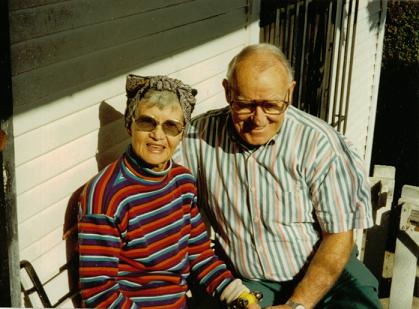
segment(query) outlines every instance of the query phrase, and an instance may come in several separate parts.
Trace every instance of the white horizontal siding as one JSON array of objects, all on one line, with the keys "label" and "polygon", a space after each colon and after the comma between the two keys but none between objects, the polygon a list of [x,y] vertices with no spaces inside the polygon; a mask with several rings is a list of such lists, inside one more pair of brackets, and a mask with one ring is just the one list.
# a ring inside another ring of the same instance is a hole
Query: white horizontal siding
[{"label": "white horizontal siding", "polygon": [[33,266],[37,271],[40,277],[40,280],[43,282],[57,274],[59,271],[60,267],[66,263],[66,253],[65,242],[63,241],[58,244],[58,245],[54,247],[49,251],[32,262]]},{"label": "white horizontal siding", "polygon": [[[125,93],[111,99],[51,123],[34,131],[30,131],[16,138],[16,152],[22,155],[17,155],[16,164],[17,186],[17,193],[20,194],[62,173],[89,158],[99,150],[101,152],[108,147],[121,143],[128,138],[123,122],[122,116],[125,104]],[[193,86],[200,90],[197,96],[198,106],[202,104],[201,102],[221,91],[221,82],[225,75],[225,64],[240,49],[236,47],[212,58],[170,75],[186,80],[191,80]],[[108,105],[107,109],[116,115],[107,119],[99,119],[98,115],[104,103]],[[72,140],[75,131],[80,130],[81,137]],[[37,140],[45,140],[50,141],[48,146],[40,144]],[[32,146],[37,150],[33,152],[24,151]],[[62,139],[60,132],[65,131]],[[26,175],[34,175],[31,177],[23,177]],[[37,156],[38,152],[43,154]]]},{"label": "white horizontal siding", "polygon": [[[129,73],[143,75],[166,74],[180,79],[198,89],[197,102],[194,115],[226,104],[221,84],[229,61],[245,44],[258,42],[258,27],[256,22],[246,29],[245,0],[224,1],[218,0],[172,0],[142,1],[81,0],[61,1],[34,0],[11,2],[12,72],[13,76],[16,183],[20,256],[33,264],[42,281],[48,280],[66,261],[65,242],[62,238],[64,230],[64,222],[69,210],[69,201],[72,194],[101,168],[115,159],[123,152],[129,142],[129,137],[125,130],[122,117],[125,107],[125,76]],[[54,303],[68,287],[65,273],[48,285],[48,291]]]},{"label": "white horizontal siding", "polygon": [[[68,274],[67,270],[65,270],[59,274],[57,274],[55,278],[44,286],[46,292],[52,304],[54,304],[58,302],[58,301],[66,294],[62,292],[66,292],[70,290],[70,287],[68,278]],[[72,304],[68,302],[59,307],[65,308],[69,308]],[[50,260],[53,257],[49,257]],[[62,248],[59,249],[62,250]]]},{"label": "white horizontal siding", "polygon": [[225,98],[225,96],[223,92],[218,92],[216,95],[212,96],[201,102],[202,104],[197,105],[193,113],[193,117],[194,116],[198,115],[208,110],[207,106],[211,106],[212,109],[215,109],[223,107],[227,105]]},{"label": "white horizontal siding", "polygon": [[61,226],[48,233],[43,237],[38,240],[31,243],[30,245],[20,252],[20,259],[25,260],[34,261],[45,253],[50,251],[56,246],[60,244],[63,240],[63,227]]},{"label": "white horizontal siding", "polygon": [[[101,87],[93,86],[56,100],[51,104],[37,106],[27,111],[17,112],[14,120],[15,128],[15,135],[18,137],[27,132],[41,128],[51,122],[65,120],[64,118],[93,105],[99,104],[102,100],[107,99],[124,92],[125,82],[123,74],[110,80],[100,83]],[[139,68],[130,71],[138,74],[149,75],[166,72],[168,74],[178,72],[182,69],[196,65],[223,52],[227,52],[232,49],[242,46],[247,39],[245,30],[241,30],[227,35],[220,38],[194,48],[187,52],[178,54]],[[193,84],[198,83],[200,79],[204,78],[205,71],[196,71],[194,75],[189,75],[194,79],[184,81]],[[81,135],[84,131],[79,133],[80,128],[72,128]],[[72,119],[67,123],[67,128],[72,125]],[[72,140],[74,134],[69,132]],[[49,132],[42,133],[49,136]],[[220,60],[219,66],[223,64]],[[121,105],[114,105],[115,108]],[[55,142],[50,146],[54,147]],[[211,53],[207,52],[210,48]]]},{"label": "white horizontal siding", "polygon": [[[17,196],[18,213],[18,217],[23,217],[20,213],[28,211],[40,214],[40,212],[46,210],[52,205],[59,202],[68,197],[81,185],[92,177],[97,171],[97,163],[94,157],[91,158],[79,164],[73,168],[55,177],[50,179],[35,187]],[[57,217],[49,218],[45,214],[40,217],[46,220],[44,222],[40,220],[36,223],[43,224],[49,224],[51,220],[53,224],[57,221]],[[25,237],[34,237],[31,235],[21,235],[19,230],[19,242],[21,243],[20,247],[23,249],[25,247],[21,242],[25,243]],[[34,224],[29,226],[27,231],[31,231],[32,226],[36,229],[29,234],[35,234],[38,229],[42,229],[47,227],[37,226]],[[19,222],[19,228],[21,229],[23,223]],[[32,175],[27,175],[24,177],[32,177]]]}]

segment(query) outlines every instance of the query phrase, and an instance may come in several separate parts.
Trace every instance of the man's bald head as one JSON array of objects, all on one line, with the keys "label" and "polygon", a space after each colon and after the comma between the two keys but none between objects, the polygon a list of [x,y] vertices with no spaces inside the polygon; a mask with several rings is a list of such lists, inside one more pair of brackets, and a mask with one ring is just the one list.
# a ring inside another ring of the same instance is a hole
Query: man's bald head
[{"label": "man's bald head", "polygon": [[262,43],[247,46],[236,55],[229,63],[227,74],[227,79],[230,84],[235,84],[235,79],[236,73],[244,68],[247,70],[251,69],[256,73],[260,73],[266,70],[271,69],[280,70],[283,74],[287,84],[290,84],[293,80],[293,71],[288,60],[279,48],[270,44]]}]

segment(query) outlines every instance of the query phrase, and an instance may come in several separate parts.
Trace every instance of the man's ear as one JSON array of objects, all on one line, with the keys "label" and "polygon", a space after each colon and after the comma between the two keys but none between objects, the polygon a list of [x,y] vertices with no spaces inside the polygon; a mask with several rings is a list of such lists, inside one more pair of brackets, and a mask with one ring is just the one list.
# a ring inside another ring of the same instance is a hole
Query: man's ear
[{"label": "man's ear", "polygon": [[229,104],[230,101],[230,90],[229,83],[227,79],[223,79],[222,84],[224,88],[226,100]]},{"label": "man's ear", "polygon": [[296,81],[294,80],[290,83],[289,90],[289,104],[292,105],[293,92],[295,88],[296,84]]}]

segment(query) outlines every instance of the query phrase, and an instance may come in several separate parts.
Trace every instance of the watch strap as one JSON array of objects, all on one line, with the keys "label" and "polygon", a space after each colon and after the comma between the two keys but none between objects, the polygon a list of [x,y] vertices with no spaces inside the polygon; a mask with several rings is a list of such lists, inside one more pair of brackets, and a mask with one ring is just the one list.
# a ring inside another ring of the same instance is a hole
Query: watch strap
[{"label": "watch strap", "polygon": [[306,309],[304,305],[300,303],[295,302],[289,299],[285,304],[289,306],[293,309]]}]

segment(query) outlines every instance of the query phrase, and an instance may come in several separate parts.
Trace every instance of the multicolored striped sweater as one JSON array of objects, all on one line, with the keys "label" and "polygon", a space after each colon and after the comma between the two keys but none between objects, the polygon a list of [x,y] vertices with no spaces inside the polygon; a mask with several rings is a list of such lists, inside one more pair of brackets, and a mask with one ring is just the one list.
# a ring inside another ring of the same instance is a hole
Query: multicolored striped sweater
[{"label": "multicolored striped sweater", "polygon": [[232,275],[226,268],[225,264],[216,257],[210,245],[205,226],[201,219],[197,206],[195,179],[186,168],[171,162],[168,170],[157,172],[141,166],[141,162],[129,147],[126,153],[118,160],[108,166],[86,184],[80,197],[79,231],[80,279],[81,293],[85,307],[118,308],[186,308],[187,279],[190,274],[201,284],[205,286],[208,293],[217,297],[232,280]]}]

